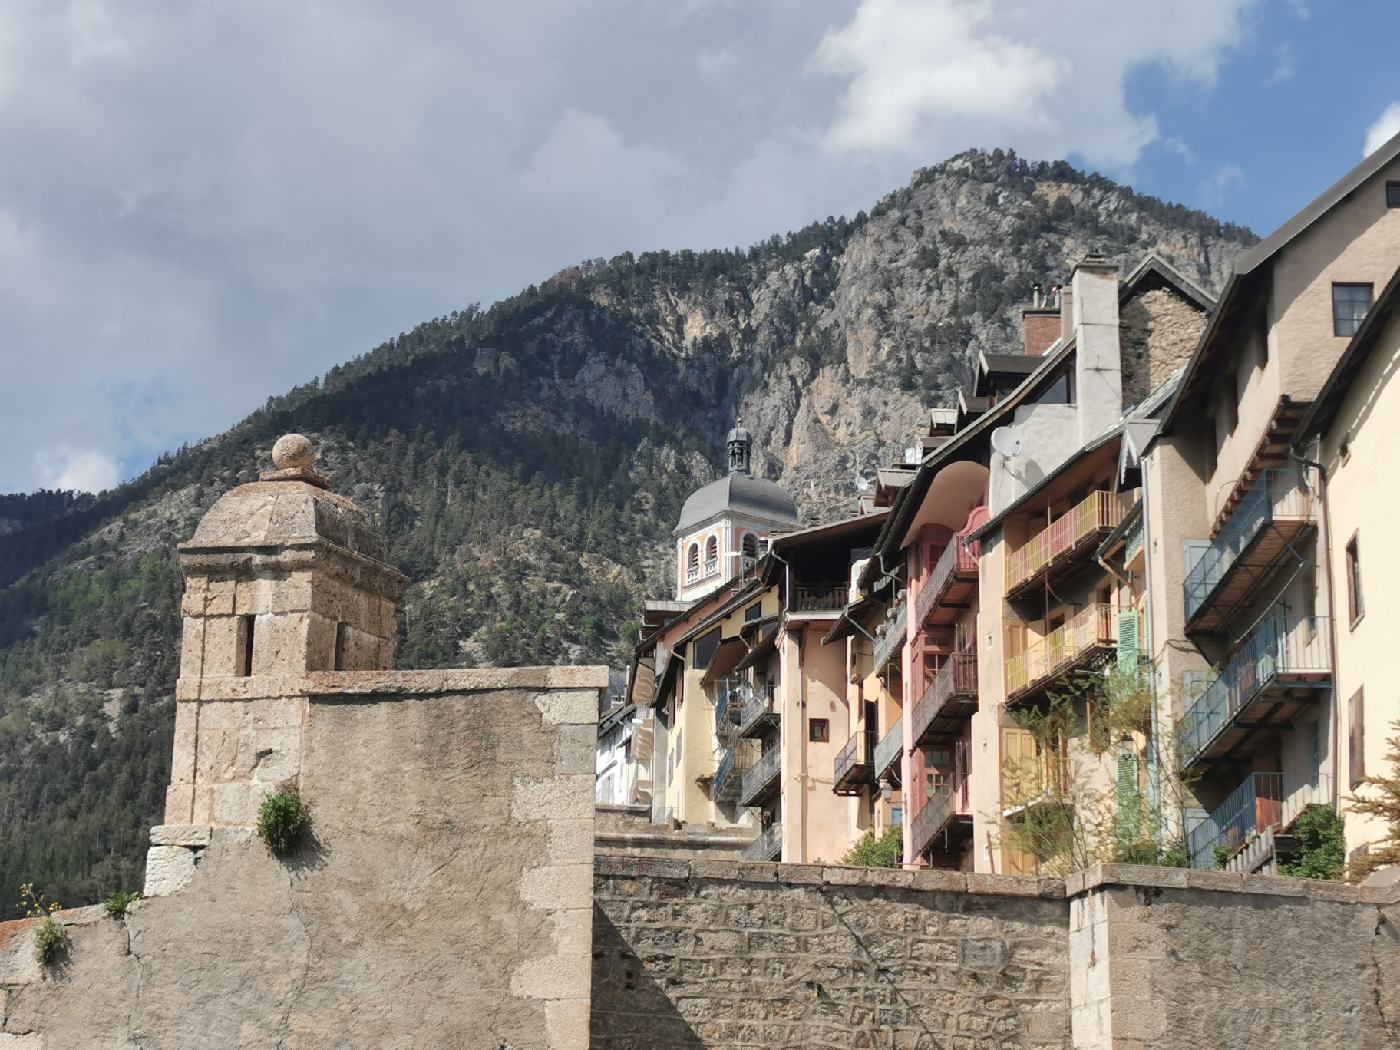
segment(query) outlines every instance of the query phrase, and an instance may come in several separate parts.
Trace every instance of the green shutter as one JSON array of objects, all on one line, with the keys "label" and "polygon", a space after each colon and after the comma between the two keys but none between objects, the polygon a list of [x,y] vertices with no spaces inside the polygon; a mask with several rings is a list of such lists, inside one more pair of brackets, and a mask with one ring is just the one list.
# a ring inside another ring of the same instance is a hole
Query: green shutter
[{"label": "green shutter", "polygon": [[1135,842],[1139,833],[1140,816],[1137,757],[1131,745],[1124,742],[1117,758],[1116,787],[1116,830],[1119,843],[1125,845]]},{"label": "green shutter", "polygon": [[1139,639],[1139,617],[1136,611],[1118,613],[1117,661],[1119,669],[1133,673],[1138,669],[1140,644]]}]

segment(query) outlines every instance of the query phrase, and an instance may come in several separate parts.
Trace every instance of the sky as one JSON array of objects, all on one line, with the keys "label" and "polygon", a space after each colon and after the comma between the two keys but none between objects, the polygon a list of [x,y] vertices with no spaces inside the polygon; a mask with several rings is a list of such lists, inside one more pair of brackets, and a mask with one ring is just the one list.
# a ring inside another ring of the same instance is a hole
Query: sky
[{"label": "sky", "polygon": [[970,147],[1008,147],[1031,159],[1060,158],[1266,234],[1400,126],[1400,80],[1393,75],[1394,0],[1058,0],[397,0],[240,0],[228,3],[147,0],[8,0],[0,9],[0,492],[50,487],[99,491],[141,473],[160,453],[221,431],[275,395],[432,317],[499,299],[582,259],[640,250],[741,246],[833,214],[855,215],[923,168]]}]

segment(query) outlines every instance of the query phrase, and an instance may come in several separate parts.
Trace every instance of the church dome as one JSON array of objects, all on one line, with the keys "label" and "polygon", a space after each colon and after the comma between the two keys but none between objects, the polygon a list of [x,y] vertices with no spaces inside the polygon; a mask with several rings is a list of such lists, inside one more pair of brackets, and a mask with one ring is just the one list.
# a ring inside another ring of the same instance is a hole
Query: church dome
[{"label": "church dome", "polygon": [[741,513],[775,524],[799,524],[799,518],[795,501],[787,491],[775,483],[754,477],[747,473],[735,472],[701,487],[689,496],[683,506],[676,532],[684,533],[714,516],[725,513]]}]

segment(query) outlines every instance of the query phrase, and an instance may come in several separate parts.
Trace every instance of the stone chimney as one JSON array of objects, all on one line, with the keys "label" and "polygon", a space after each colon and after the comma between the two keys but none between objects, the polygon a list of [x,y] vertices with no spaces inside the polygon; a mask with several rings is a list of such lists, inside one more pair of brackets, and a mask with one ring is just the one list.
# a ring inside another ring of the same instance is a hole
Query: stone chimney
[{"label": "stone chimney", "polygon": [[1117,267],[1101,255],[1090,254],[1074,268],[1071,287],[1071,302],[1062,310],[1066,317],[1072,316],[1076,347],[1075,400],[1078,410],[1078,438],[1080,447],[1118,421],[1122,413],[1122,381],[1119,330]]},{"label": "stone chimney", "polygon": [[182,609],[183,629],[173,758],[165,821],[172,825],[252,825],[264,793],[297,777],[306,701],[297,686],[311,672],[388,670],[393,664],[396,606],[407,580],[384,562],[384,544],[364,511],[352,501],[331,491],[327,480],[311,470],[317,455],[309,439],[292,433],[277,440],[272,452],[274,469],[220,497],[178,552],[185,585]]}]

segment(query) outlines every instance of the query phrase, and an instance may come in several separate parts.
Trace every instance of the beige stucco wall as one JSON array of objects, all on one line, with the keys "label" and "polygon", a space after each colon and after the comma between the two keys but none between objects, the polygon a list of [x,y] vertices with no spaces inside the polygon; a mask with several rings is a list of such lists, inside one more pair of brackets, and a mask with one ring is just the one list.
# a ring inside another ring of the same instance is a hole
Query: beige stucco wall
[{"label": "beige stucco wall", "polygon": [[312,838],[290,858],[274,857],[248,828],[159,828],[157,838],[198,857],[183,888],[139,903],[124,921],[104,918],[99,907],[69,915],[71,948],[60,964],[42,969],[33,959],[29,924],[0,926],[0,1045],[45,1050],[84,1047],[304,1047],[448,1045],[585,1050],[590,989],[594,747],[598,695],[607,682],[606,668],[521,668],[506,670],[311,675],[295,688],[308,701],[297,778],[312,815]]},{"label": "beige stucco wall", "polygon": [[[783,861],[793,863],[839,860],[850,847],[853,801],[833,793],[835,758],[849,738],[843,731],[852,721],[845,684],[845,654],[840,646],[822,645],[820,640],[833,626],[830,618],[790,622],[780,644],[782,680],[779,692],[782,708],[782,763]],[[827,719],[831,730],[827,742],[808,740],[810,719]]]},{"label": "beige stucco wall", "polygon": [[[1328,475],[1327,492],[1328,559],[1336,609],[1335,617],[1338,778],[1343,795],[1349,794],[1356,776],[1349,763],[1349,698],[1364,688],[1364,739],[1365,771],[1370,774],[1394,774],[1385,762],[1386,740],[1396,733],[1391,724],[1400,718],[1400,703],[1394,687],[1396,624],[1400,622],[1400,560],[1394,556],[1396,524],[1400,519],[1400,473],[1395,469],[1397,422],[1400,418],[1400,385],[1390,382],[1400,364],[1400,320],[1391,319],[1365,368],[1356,376],[1334,421],[1323,436],[1319,455]],[[1365,614],[1353,625],[1347,611],[1346,545],[1354,535],[1358,539]],[[1345,818],[1348,850],[1385,837],[1384,824],[1349,812]]]}]

